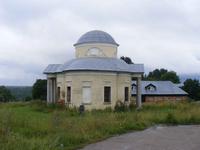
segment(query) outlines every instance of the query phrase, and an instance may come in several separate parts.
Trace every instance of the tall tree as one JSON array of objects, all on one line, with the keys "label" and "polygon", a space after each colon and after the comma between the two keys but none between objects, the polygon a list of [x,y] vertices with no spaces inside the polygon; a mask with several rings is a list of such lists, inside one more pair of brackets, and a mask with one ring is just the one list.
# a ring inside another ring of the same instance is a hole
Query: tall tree
[{"label": "tall tree", "polygon": [[147,77],[148,79],[153,80],[160,80],[161,78],[161,73],[159,69],[156,69],[151,72],[149,72],[149,75]]},{"label": "tall tree", "polygon": [[175,73],[177,72],[171,71],[169,72],[167,72],[161,75],[161,80],[165,80],[163,81],[169,80],[173,82],[174,83],[180,83],[180,81],[179,76]]},{"label": "tall tree", "polygon": [[173,82],[174,83],[180,83],[180,81],[179,76],[175,73],[177,72],[172,71],[168,71],[168,70],[161,68],[163,69],[156,69],[151,72],[149,72],[149,74],[143,79],[150,80],[164,81],[168,80]]},{"label": "tall tree", "polygon": [[128,64],[133,64],[133,63],[130,57],[122,56],[121,55],[120,59],[123,60]]},{"label": "tall tree", "polygon": [[34,99],[46,100],[47,92],[47,80],[43,79],[40,79],[36,80],[36,81],[33,86],[32,91],[33,100]]},{"label": "tall tree", "polygon": [[184,91],[185,90],[189,95],[189,97],[190,97],[195,100],[200,100],[200,85],[199,80],[193,79],[195,80],[191,79],[188,79],[184,82],[184,86],[182,87]]},{"label": "tall tree", "polygon": [[13,95],[11,93],[9,89],[8,89],[4,86],[0,86],[0,102],[6,102],[11,101],[15,99]]}]

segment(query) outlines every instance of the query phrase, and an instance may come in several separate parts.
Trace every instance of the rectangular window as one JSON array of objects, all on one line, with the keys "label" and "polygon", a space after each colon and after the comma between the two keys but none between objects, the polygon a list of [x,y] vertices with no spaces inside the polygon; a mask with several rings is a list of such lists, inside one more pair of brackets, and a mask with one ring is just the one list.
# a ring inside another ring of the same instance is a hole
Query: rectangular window
[{"label": "rectangular window", "polygon": [[71,102],[71,87],[69,85],[67,88],[67,102]]},{"label": "rectangular window", "polygon": [[82,92],[83,96],[82,94],[83,98],[83,103],[87,103],[85,104],[90,103],[91,103],[91,87],[84,87],[82,88],[83,92],[82,90],[83,94]]},{"label": "rectangular window", "polygon": [[129,87],[125,87],[124,90],[124,100],[127,101],[129,100]]},{"label": "rectangular window", "polygon": [[109,86],[105,86],[104,89],[104,102],[111,102],[111,87]]},{"label": "rectangular window", "polygon": [[60,87],[57,87],[57,97],[59,101],[60,98]]}]

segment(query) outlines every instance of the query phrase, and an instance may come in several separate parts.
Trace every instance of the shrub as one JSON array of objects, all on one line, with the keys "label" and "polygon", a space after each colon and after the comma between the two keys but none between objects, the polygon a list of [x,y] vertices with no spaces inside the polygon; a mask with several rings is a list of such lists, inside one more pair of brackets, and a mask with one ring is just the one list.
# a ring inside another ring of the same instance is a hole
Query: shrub
[{"label": "shrub", "polygon": [[66,112],[68,116],[79,116],[79,112],[78,108],[74,106],[72,107],[67,106],[66,108]]},{"label": "shrub", "polygon": [[107,107],[103,110],[106,112],[112,112],[112,108],[111,107]]},{"label": "shrub", "polygon": [[114,108],[115,111],[118,112],[122,112],[128,110],[128,107],[124,104],[126,103],[124,103],[119,100],[116,102],[116,104]]},{"label": "shrub", "polygon": [[173,113],[172,114],[171,112],[167,114],[165,122],[168,124],[177,124],[178,122]]},{"label": "shrub", "polygon": [[130,101],[130,102],[129,106],[130,110],[135,110],[136,108],[135,102],[134,101]]},{"label": "shrub", "polygon": [[55,109],[60,110],[58,109],[63,110],[67,107],[61,103],[51,103],[47,105],[48,108],[54,110]]}]

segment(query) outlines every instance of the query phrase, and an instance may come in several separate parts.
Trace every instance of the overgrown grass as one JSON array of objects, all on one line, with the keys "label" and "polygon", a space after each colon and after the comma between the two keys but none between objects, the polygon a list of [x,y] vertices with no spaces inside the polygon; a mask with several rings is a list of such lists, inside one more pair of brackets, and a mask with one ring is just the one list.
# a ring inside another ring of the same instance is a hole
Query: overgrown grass
[{"label": "overgrown grass", "polygon": [[124,111],[113,111],[109,109],[103,111],[101,110],[94,110],[90,112],[86,112],[84,115],[80,115],[76,109],[69,110],[64,107],[52,105],[47,107],[45,103],[36,101],[34,102],[21,102],[0,104],[0,148],[3,150],[17,149],[24,150],[52,150],[75,149],[90,143],[98,141],[109,137],[115,135],[137,130],[142,130],[148,127],[159,124],[175,125],[182,124],[200,124],[200,104],[187,102],[177,103],[169,103],[147,104],[143,105],[143,109],[137,111],[134,107],[131,109],[121,109]]}]

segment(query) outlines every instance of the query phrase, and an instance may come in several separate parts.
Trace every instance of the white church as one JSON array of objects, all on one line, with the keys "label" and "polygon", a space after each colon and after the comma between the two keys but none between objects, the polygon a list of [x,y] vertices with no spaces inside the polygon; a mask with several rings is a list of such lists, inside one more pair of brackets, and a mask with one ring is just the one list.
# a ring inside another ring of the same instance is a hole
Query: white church
[{"label": "white church", "polygon": [[62,64],[52,64],[48,65],[44,72],[47,76],[47,103],[55,103],[60,100],[63,100],[67,105],[79,107],[80,105],[84,105],[87,110],[96,109],[103,109],[107,107],[113,108],[117,101],[122,101],[128,105],[131,99],[132,77],[136,82],[136,98],[137,106],[140,107],[141,105],[141,79],[144,72],[144,64],[127,64],[122,60],[117,58],[118,47],[119,45],[114,39],[111,35],[103,31],[95,30],[86,33],[82,35],[74,45],[75,49],[75,54],[76,58]]}]

